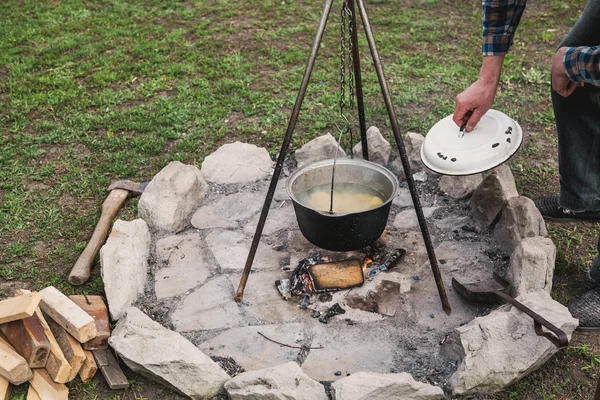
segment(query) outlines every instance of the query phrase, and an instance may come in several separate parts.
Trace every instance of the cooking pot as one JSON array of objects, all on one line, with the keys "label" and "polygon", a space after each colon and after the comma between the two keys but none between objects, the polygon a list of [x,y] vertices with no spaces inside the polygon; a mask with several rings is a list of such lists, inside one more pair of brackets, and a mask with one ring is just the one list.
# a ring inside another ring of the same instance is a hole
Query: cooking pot
[{"label": "cooking pot", "polygon": [[365,211],[348,213],[321,211],[311,208],[307,200],[307,193],[316,188],[325,186],[330,187],[331,183],[334,160],[326,160],[310,164],[298,170],[288,178],[286,189],[293,203],[299,227],[305,238],[313,244],[321,248],[334,251],[343,251],[358,250],[375,242],[382,234],[386,226],[392,201],[396,195],[399,184],[395,175],[385,168],[377,164],[359,159],[337,159],[335,169],[335,189],[340,185],[347,187],[354,185],[358,188],[365,187],[379,196],[383,203],[376,207]]}]

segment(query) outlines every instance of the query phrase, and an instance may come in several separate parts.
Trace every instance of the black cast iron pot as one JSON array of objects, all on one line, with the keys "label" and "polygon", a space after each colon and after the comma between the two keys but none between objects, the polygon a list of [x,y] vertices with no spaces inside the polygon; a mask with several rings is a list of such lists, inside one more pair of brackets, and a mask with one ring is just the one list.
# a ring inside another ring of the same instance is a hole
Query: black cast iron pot
[{"label": "black cast iron pot", "polygon": [[348,251],[361,249],[375,242],[382,234],[386,226],[392,201],[396,195],[399,184],[395,175],[385,168],[377,164],[359,159],[338,159],[336,163],[335,176],[335,184],[353,184],[365,186],[376,192],[384,202],[376,208],[365,211],[353,213],[332,213],[315,210],[302,201],[304,195],[312,189],[326,185],[331,184],[333,160],[327,160],[314,163],[304,167],[295,172],[288,180],[286,188],[288,193],[292,200],[300,229],[305,238],[313,244],[321,248],[334,251]]}]

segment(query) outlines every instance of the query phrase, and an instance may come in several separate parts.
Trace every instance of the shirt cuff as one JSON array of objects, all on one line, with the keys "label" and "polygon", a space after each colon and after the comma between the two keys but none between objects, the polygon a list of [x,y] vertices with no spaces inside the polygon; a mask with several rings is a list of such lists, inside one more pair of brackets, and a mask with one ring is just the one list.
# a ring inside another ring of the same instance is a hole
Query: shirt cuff
[{"label": "shirt cuff", "polygon": [[513,43],[514,35],[501,34],[495,35],[483,36],[482,41],[482,56],[492,56],[503,55],[507,54],[509,50]]},{"label": "shirt cuff", "polygon": [[578,64],[579,58],[580,53],[589,50],[589,47],[581,46],[583,47],[569,47],[566,51],[563,58],[563,65],[568,76],[570,80],[577,83],[585,80],[582,74]]}]

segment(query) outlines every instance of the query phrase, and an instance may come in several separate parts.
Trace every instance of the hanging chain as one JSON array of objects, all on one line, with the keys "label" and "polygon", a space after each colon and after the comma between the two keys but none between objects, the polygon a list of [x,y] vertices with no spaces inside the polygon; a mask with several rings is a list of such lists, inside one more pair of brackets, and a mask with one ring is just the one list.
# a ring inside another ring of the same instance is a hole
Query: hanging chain
[{"label": "hanging chain", "polygon": [[[354,86],[354,70],[353,47],[352,35],[353,35],[352,13],[353,11],[349,6],[348,0],[344,0],[341,12],[340,41],[341,42],[340,57],[340,113],[346,125],[342,129],[340,135],[347,132],[350,134],[350,153],[351,155],[354,143],[352,126],[346,112],[346,108],[353,110],[355,93]],[[348,86],[348,96],[346,96],[346,86]],[[348,82],[345,81],[348,77]]]}]

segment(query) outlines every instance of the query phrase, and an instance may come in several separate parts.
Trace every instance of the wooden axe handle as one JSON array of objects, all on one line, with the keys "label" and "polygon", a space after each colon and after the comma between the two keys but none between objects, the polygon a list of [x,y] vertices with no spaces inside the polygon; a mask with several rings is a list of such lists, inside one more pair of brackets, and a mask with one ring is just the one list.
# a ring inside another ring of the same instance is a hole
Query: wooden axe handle
[{"label": "wooden axe handle", "polygon": [[91,271],[92,264],[99,250],[104,243],[113,219],[128,196],[129,191],[122,189],[114,189],[109,194],[102,205],[101,215],[97,225],[93,233],[84,250],[74,265],[68,278],[69,282],[75,285],[81,285],[88,281]]}]

